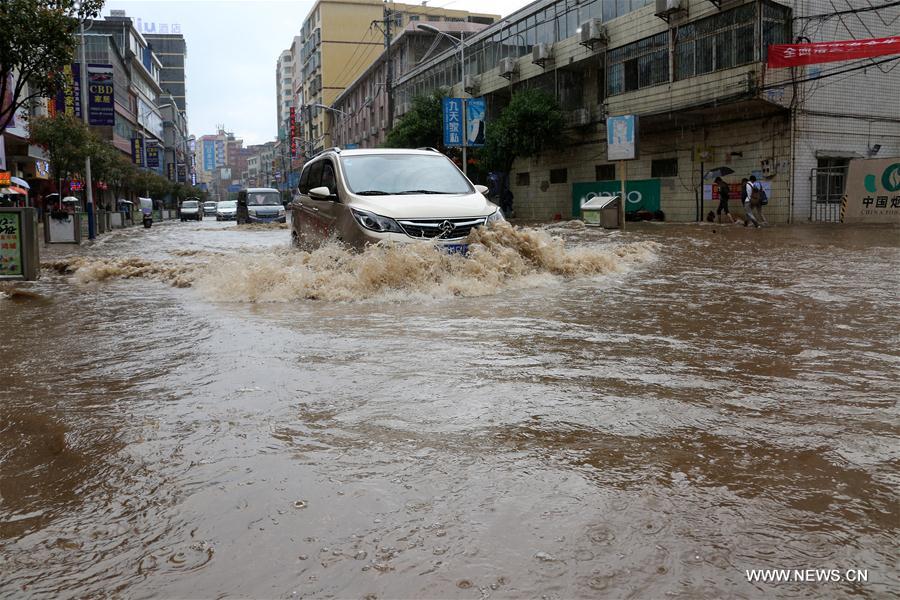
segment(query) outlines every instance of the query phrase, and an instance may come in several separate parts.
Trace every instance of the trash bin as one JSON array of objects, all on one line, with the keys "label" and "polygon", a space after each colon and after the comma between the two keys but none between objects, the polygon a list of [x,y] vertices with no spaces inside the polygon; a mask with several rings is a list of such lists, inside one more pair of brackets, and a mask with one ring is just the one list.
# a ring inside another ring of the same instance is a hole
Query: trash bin
[{"label": "trash bin", "polygon": [[620,216],[619,195],[612,196],[598,196],[586,202],[582,207],[582,213],[583,219],[586,225],[613,229],[617,228],[621,228]]}]

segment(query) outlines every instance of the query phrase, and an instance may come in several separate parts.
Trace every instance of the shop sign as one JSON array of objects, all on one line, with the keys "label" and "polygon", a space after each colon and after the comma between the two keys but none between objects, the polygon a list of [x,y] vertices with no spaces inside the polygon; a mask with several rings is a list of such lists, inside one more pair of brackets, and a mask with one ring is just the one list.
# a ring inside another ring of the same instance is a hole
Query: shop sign
[{"label": "shop sign", "polygon": [[160,165],[159,156],[159,143],[154,140],[150,140],[145,143],[146,157],[146,167],[154,169],[158,169]]},{"label": "shop sign", "polygon": [[24,276],[23,258],[22,221],[22,213],[13,212],[9,213],[0,213],[0,279],[7,277],[14,277],[18,278]]},{"label": "shop sign", "polygon": [[0,171],[0,187],[7,187],[11,185],[11,172],[7,171]]},{"label": "shop sign", "polygon": [[[716,184],[704,184],[703,189],[703,197],[705,201],[719,200],[718,192],[716,190]],[[729,200],[735,200],[741,202],[742,184],[738,183],[729,183]],[[772,192],[772,183],[769,181],[759,181],[757,182],[766,193],[767,197],[770,201],[773,197]]]},{"label": "shop sign", "polygon": [[84,186],[82,181],[78,180],[72,180],[69,185],[70,192],[71,191],[82,191]]},{"label": "shop sign", "polygon": [[289,110],[290,114],[289,115],[289,129],[290,139],[291,157],[296,159],[297,153],[296,126],[295,116],[296,118],[295,107],[291,106]]},{"label": "shop sign", "polygon": [[144,149],[144,142],[142,138],[136,137],[131,140],[132,159],[134,164],[141,167],[145,166]]},{"label": "shop sign", "polygon": [[855,159],[850,161],[847,176],[843,222],[900,223],[900,157],[885,159]]},{"label": "shop sign", "polygon": [[178,164],[176,169],[177,175],[177,181],[182,183],[186,182],[187,178],[186,164]]},{"label": "shop sign", "polygon": [[37,178],[45,179],[49,178],[50,174],[49,162],[42,160],[35,160],[35,170]]},{"label": "shop sign", "polygon": [[[661,187],[659,179],[647,179],[645,180],[630,180],[626,182],[626,195],[625,212],[647,211],[652,212],[660,210],[660,193]],[[573,218],[581,217],[581,207],[587,202],[598,197],[616,196],[621,194],[621,180],[616,180],[578,183],[573,184],[572,210]]]},{"label": "shop sign", "polygon": [[463,145],[463,140],[462,136],[463,128],[463,100],[460,98],[443,98],[442,103],[443,129],[443,141],[445,146],[450,147],[458,147]]},{"label": "shop sign", "polygon": [[90,126],[115,126],[113,68],[112,64],[88,64],[88,117]]}]

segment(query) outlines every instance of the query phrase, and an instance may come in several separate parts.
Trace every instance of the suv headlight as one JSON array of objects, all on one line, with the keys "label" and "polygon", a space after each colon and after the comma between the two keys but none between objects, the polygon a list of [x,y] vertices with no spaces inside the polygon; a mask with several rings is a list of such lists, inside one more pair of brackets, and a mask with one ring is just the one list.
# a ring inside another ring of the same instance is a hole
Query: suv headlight
[{"label": "suv headlight", "polygon": [[378,232],[384,232],[405,233],[396,221],[390,218],[381,216],[373,213],[351,208],[351,212],[356,220],[363,228]]},{"label": "suv headlight", "polygon": [[492,214],[488,216],[485,222],[486,226],[496,223],[506,221],[500,209],[498,209]]},{"label": "suv headlight", "polygon": [[282,207],[278,209],[278,212],[279,216],[284,216],[286,211],[285,211],[284,207]]}]

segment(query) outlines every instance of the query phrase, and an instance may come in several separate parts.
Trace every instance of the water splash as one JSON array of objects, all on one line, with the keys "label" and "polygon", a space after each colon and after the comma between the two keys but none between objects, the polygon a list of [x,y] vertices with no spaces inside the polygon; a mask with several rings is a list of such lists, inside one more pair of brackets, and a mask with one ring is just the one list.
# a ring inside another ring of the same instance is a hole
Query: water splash
[{"label": "water splash", "polygon": [[[450,254],[431,243],[375,245],[358,254],[333,241],[311,252],[283,248],[252,250],[240,254],[216,256],[215,260],[191,262],[154,261],[135,258],[103,259],[82,257],[44,264],[62,273],[72,273],[75,281],[81,283],[119,278],[146,278],[164,281],[179,287],[194,286],[202,296],[214,301],[259,303],[304,300],[355,301],[372,299],[402,301],[418,298],[473,297],[495,294],[502,290],[552,285],[560,280],[625,271],[654,257],[658,244],[648,241],[567,248],[563,240],[537,229],[515,227],[503,222],[496,226],[474,230],[469,237],[469,255]],[[211,258],[197,254],[194,258]],[[193,256],[181,251],[180,256]]]}]

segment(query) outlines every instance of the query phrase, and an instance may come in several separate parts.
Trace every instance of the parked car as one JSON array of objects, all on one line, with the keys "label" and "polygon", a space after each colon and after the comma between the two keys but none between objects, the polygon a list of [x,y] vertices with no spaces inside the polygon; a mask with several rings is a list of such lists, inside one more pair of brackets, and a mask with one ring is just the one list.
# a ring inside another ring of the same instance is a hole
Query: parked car
[{"label": "parked car", "polygon": [[180,217],[181,221],[192,220],[202,221],[203,216],[200,202],[196,200],[186,200],[182,202],[180,209]]},{"label": "parked car", "polygon": [[406,243],[431,239],[452,250],[466,251],[467,246],[463,241],[473,228],[505,220],[499,208],[484,197],[487,187],[473,185],[449,158],[435,150],[370,149],[350,150],[331,149],[319,155],[304,166],[298,188],[299,194],[291,204],[292,217],[291,234],[294,245],[305,247],[316,246],[331,236],[357,249],[382,241]]},{"label": "parked car", "polygon": [[236,201],[221,201],[217,203],[216,214],[216,220],[219,221],[236,220],[237,205]]},{"label": "parked car", "polygon": [[281,194],[278,190],[271,188],[247,188],[238,192],[237,203],[237,224],[257,222],[275,222],[286,223],[286,212],[281,199]]},{"label": "parked car", "polygon": [[203,203],[203,216],[215,216],[217,213],[217,203],[214,201],[207,201]]}]

